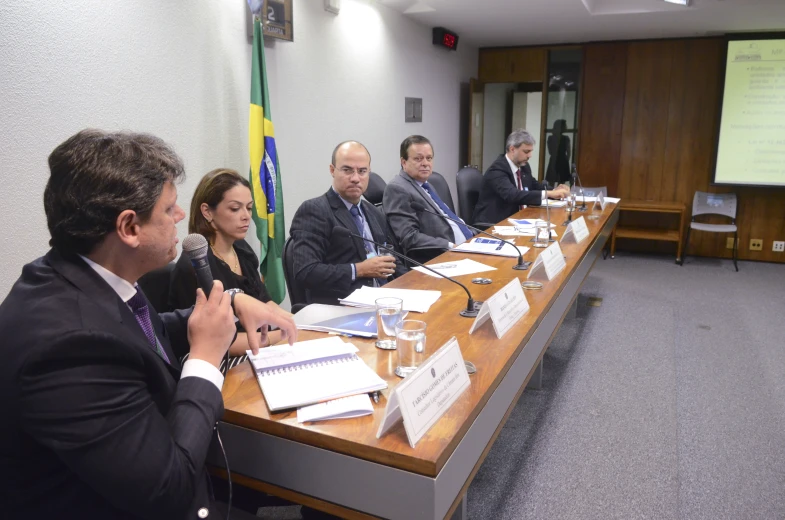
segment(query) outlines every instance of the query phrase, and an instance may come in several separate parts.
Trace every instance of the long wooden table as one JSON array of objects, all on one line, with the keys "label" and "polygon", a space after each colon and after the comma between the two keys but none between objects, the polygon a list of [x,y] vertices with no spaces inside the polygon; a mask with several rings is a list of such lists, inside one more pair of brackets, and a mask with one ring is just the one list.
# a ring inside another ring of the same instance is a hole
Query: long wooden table
[{"label": "long wooden table", "polygon": [[[532,375],[541,367],[542,357],[619,218],[617,206],[609,203],[604,211],[575,212],[575,218],[585,216],[591,235],[580,244],[561,245],[568,266],[553,280],[544,284],[543,290],[526,292],[531,310],[501,339],[497,339],[489,321],[471,335],[467,334],[473,320],[457,315],[467,302],[466,293],[455,284],[413,271],[390,283],[390,287],[441,290],[442,296],[427,313],[415,315],[428,324],[426,350],[431,354],[453,336],[458,339],[464,358],[477,366],[477,373],[471,376],[471,386],[412,450],[401,422],[379,440],[375,436],[383,416],[387,396],[401,380],[394,373],[395,353],[376,349],[371,339],[351,338],[365,362],[390,384],[371,415],[354,419],[298,424],[295,411],[270,414],[249,363],[242,364],[229,372],[223,390],[226,411],[220,428],[234,481],[347,518],[381,517],[385,518],[430,519],[465,517],[465,492]],[[460,277],[476,300],[485,300],[516,276],[523,281],[529,272],[513,270],[515,259],[472,255],[472,258],[498,268],[482,275],[494,280],[490,285],[470,284],[471,276]],[[528,208],[514,215],[518,218],[544,218],[544,208]],[[564,209],[550,211],[552,222],[559,224],[567,218]],[[223,457],[213,448],[209,463],[223,468]],[[433,262],[456,260],[465,256],[446,252]],[[320,333],[301,331],[299,339],[322,337]],[[540,250],[532,247],[524,259],[534,260]],[[531,246],[528,237],[518,237],[515,244]],[[559,225],[556,229],[560,239],[565,228]]]}]

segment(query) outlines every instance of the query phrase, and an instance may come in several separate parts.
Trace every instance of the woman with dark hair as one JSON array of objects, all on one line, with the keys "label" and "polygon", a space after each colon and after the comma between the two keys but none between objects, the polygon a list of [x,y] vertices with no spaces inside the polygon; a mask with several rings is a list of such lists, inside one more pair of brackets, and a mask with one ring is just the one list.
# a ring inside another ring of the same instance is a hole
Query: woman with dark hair
[{"label": "woman with dark hair", "polygon": [[[219,168],[209,172],[200,180],[191,202],[188,232],[202,234],[209,243],[207,258],[213,278],[222,282],[225,289],[236,288],[275,308],[276,312],[285,312],[272,302],[258,271],[259,260],[249,244],[244,240],[250,224],[253,207],[253,201],[249,183],[234,170]],[[169,308],[187,308],[195,303],[197,284],[195,271],[186,255],[181,255],[173,272],[169,293]],[[244,356],[248,347],[246,334],[238,324],[238,336],[230,348],[230,356]],[[268,333],[263,345],[273,344],[280,339],[278,331]],[[246,358],[232,361],[230,368]]]},{"label": "woman with dark hair", "polygon": [[546,173],[546,179],[549,183],[557,185],[571,181],[570,160],[570,139],[564,133],[567,129],[567,122],[563,119],[559,119],[554,122],[553,134],[547,138],[547,143],[548,151],[550,156]]}]

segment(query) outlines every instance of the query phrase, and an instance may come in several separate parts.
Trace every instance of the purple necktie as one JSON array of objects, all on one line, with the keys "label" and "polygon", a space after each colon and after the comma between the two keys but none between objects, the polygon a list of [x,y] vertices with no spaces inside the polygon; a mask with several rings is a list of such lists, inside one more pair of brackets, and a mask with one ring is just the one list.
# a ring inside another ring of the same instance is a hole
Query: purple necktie
[{"label": "purple necktie", "polygon": [[167,364],[170,364],[168,357],[156,337],[151,320],[148,306],[144,295],[138,289],[135,294],[127,303],[133,312],[136,320],[147,338],[151,346],[161,358],[165,360]]}]

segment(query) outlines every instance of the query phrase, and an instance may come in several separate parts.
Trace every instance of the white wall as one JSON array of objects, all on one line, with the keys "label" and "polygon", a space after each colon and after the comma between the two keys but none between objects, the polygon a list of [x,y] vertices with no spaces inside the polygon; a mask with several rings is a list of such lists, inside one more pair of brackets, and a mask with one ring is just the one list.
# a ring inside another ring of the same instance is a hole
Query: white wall
[{"label": "white wall", "polygon": [[[4,201],[0,223],[0,298],[5,296],[24,265],[47,251],[48,234],[41,199],[48,174],[46,157],[56,145],[80,129],[90,127],[153,132],[171,143],[184,159],[189,178],[179,188],[181,204],[186,210],[198,178],[213,167],[226,166],[248,171],[247,132],[250,74],[250,49],[245,30],[245,3],[241,0],[164,1],[74,0],[68,2],[5,0],[0,4],[0,172]],[[433,141],[436,153],[435,167],[453,183],[458,168],[459,102],[460,84],[477,72],[477,50],[464,45],[458,53],[432,47],[429,28],[418,25],[397,12],[367,0],[344,0],[338,17],[324,11],[320,0],[294,1],[294,42],[273,41],[266,43],[268,82],[282,172],[287,226],[300,202],[323,193],[329,185],[328,165],[333,146],[345,138],[362,140],[373,154],[372,168],[388,180],[398,169],[398,145],[410,133],[424,134]],[[404,96],[423,97],[423,123],[404,123]],[[179,229],[181,238],[187,233],[184,221]]]}]

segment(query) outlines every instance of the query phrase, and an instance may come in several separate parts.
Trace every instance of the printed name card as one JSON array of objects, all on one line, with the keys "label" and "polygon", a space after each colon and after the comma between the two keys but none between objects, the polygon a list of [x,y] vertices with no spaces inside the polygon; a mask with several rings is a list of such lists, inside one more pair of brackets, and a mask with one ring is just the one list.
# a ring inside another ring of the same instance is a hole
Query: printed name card
[{"label": "printed name card", "polygon": [[561,241],[563,243],[571,243],[569,242],[579,243],[584,239],[590,235],[584,218],[582,215],[581,217],[571,222],[567,227]]},{"label": "printed name card", "polygon": [[399,417],[403,418],[404,426],[410,446],[414,448],[417,443],[470,385],[470,381],[457,340],[454,336],[396,387],[390,395],[385,412],[385,416],[376,435],[378,439],[391,428]]},{"label": "printed name card", "polygon": [[558,242],[555,242],[540,253],[535,262],[529,269],[528,279],[538,280],[536,279],[551,280],[566,267],[566,263],[564,257]]},{"label": "printed name card", "polygon": [[504,287],[484,302],[478,314],[469,331],[470,335],[490,318],[495,332],[499,340],[529,309],[529,305],[524,293],[519,279],[515,278]]},{"label": "printed name card", "polygon": [[593,205],[594,209],[599,202],[602,211],[604,211],[606,204],[605,196],[602,190],[600,190],[595,201]]}]

